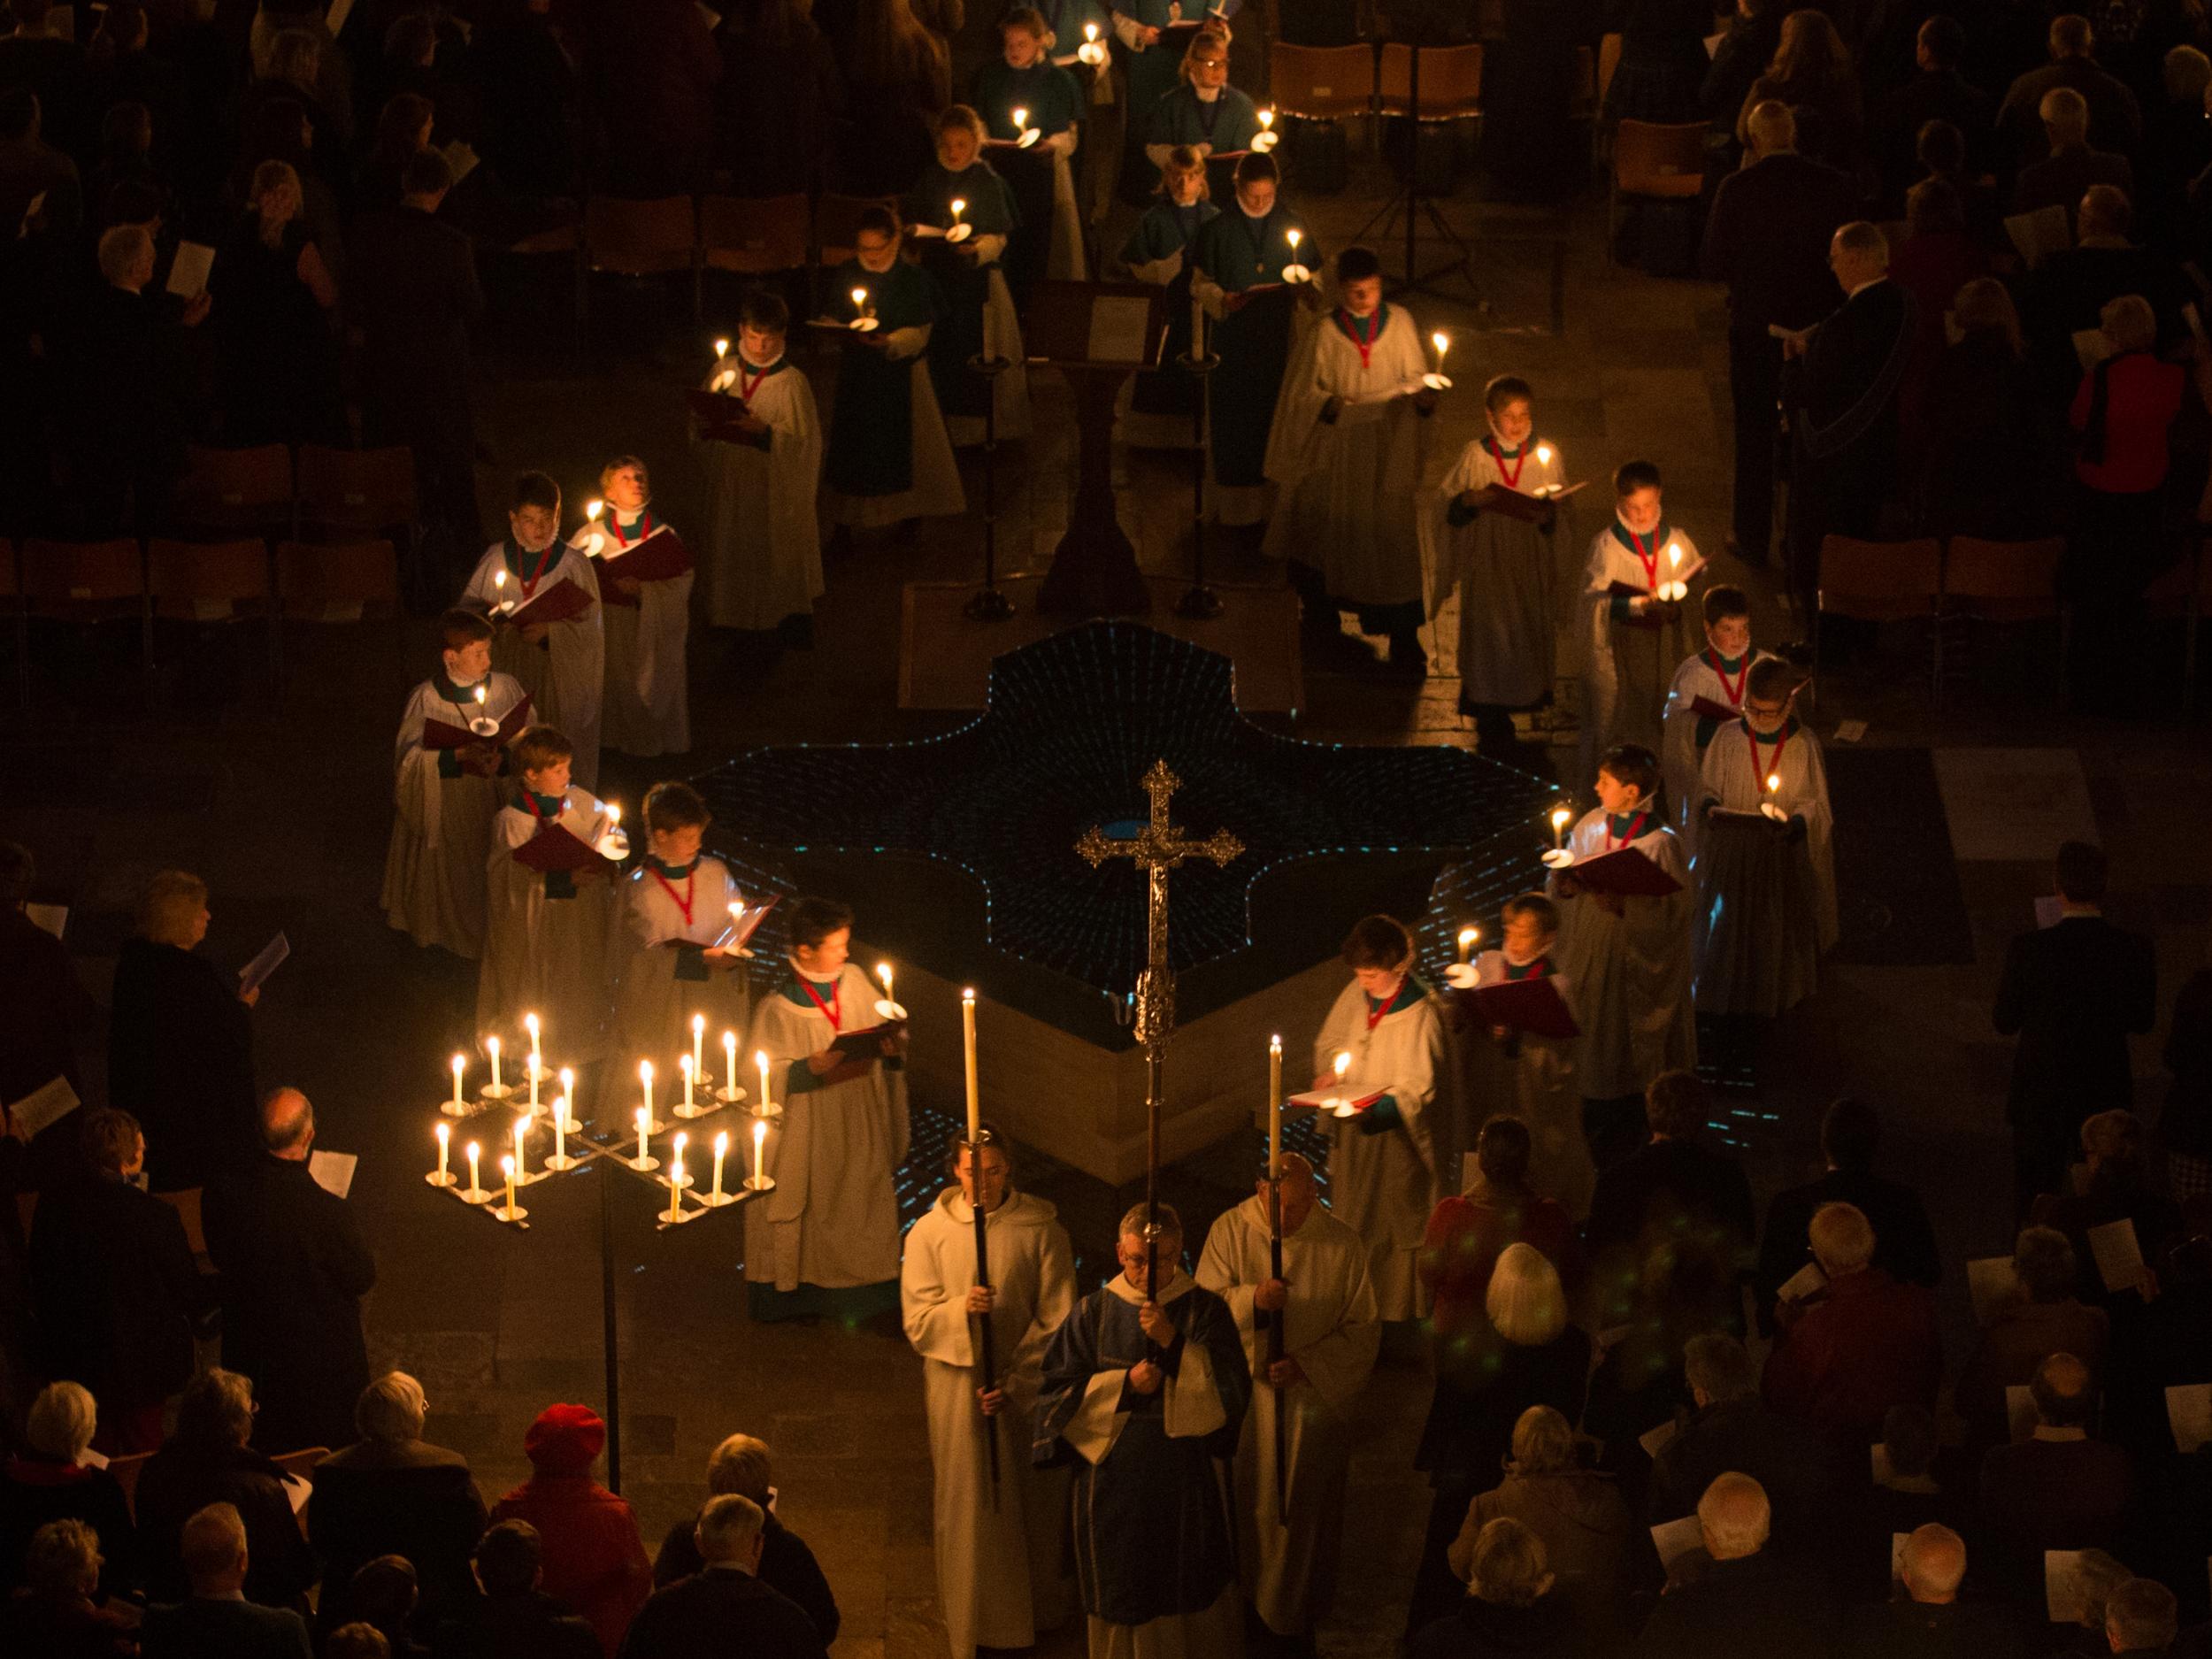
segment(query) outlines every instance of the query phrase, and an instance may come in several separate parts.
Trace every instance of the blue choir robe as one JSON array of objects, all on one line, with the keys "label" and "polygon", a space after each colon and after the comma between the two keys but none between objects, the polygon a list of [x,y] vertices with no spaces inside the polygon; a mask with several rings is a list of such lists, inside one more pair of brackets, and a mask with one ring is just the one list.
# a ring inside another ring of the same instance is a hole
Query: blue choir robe
[{"label": "blue choir robe", "polygon": [[1178,146],[1190,146],[1209,158],[1207,172],[1210,188],[1216,198],[1227,202],[1233,194],[1235,165],[1261,130],[1256,105],[1246,93],[1225,83],[1215,99],[1203,98],[1187,80],[1162,96],[1147,113],[1146,155],[1155,167],[1164,168],[1170,150]]},{"label": "blue choir robe", "polygon": [[956,515],[964,511],[964,496],[926,357],[932,333],[946,316],[946,300],[935,280],[922,267],[900,258],[885,273],[870,272],[855,258],[840,266],[830,282],[826,310],[829,319],[846,324],[856,316],[851,290],[865,289],[884,342],[881,349],[847,340],[840,355],[823,475],[829,521],[856,528],[877,527],[910,518]]},{"label": "blue choir robe", "polygon": [[[1268,214],[1254,218],[1233,199],[1201,228],[1193,244],[1193,293],[1215,321],[1210,345],[1221,359],[1211,383],[1211,480],[1217,516],[1225,524],[1253,524],[1266,519],[1273,504],[1264,465],[1271,428],[1291,352],[1302,286],[1283,286],[1283,270],[1294,260],[1287,233],[1295,228],[1302,237],[1294,261],[1314,269],[1322,255],[1303,219],[1279,200]],[[1233,314],[1226,308],[1228,296],[1262,289]]]},{"label": "blue choir robe", "polygon": [[1197,383],[1178,363],[1191,351],[1193,323],[1189,294],[1195,267],[1192,249],[1201,229],[1221,212],[1211,202],[1202,199],[1182,207],[1162,196],[1146,211],[1120,251],[1119,258],[1136,280],[1167,288],[1168,327],[1165,343],[1156,365],[1140,372],[1126,383],[1118,410],[1118,436],[1132,447],[1187,449],[1194,446]]},{"label": "blue choir robe", "polygon": [[[978,159],[956,173],[933,161],[902,200],[911,244],[944,297],[944,311],[928,340],[927,362],[933,389],[955,448],[981,444],[987,438],[986,415],[995,397],[998,440],[1025,438],[1031,427],[1022,334],[1001,263],[1022,220],[1013,193],[990,164]],[[1014,366],[989,380],[968,366],[978,357],[1008,361]],[[950,204],[963,201],[960,221],[972,227],[968,238],[955,243],[945,237],[955,222]]]}]

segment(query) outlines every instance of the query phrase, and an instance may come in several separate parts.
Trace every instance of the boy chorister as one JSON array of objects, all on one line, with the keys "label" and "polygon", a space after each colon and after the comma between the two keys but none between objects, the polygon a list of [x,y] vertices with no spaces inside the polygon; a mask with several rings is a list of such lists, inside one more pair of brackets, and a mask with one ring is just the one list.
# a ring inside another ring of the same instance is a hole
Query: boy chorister
[{"label": "boy chorister", "polygon": [[817,503],[823,458],[823,432],[809,379],[787,356],[789,312],[781,296],[756,288],[742,297],[734,353],[716,367],[705,389],[740,399],[745,413],[700,442],[707,488],[707,614],[712,626],[753,633],[791,626],[809,640],[813,603],[825,592]]},{"label": "boy chorister", "polygon": [[[497,733],[482,733],[475,723],[503,721],[528,699],[514,678],[490,669],[493,628],[473,611],[452,610],[441,618],[442,665],[414,690],[400,724],[396,756],[396,820],[390,841],[380,902],[390,925],[425,946],[437,945],[472,961],[482,950],[485,915],[485,857],[508,757]],[[456,746],[429,742],[433,723],[468,735],[471,741]]]},{"label": "boy chorister", "polygon": [[1461,681],[1459,710],[1474,718],[1482,752],[1499,757],[1511,757],[1517,744],[1510,713],[1540,705],[1553,695],[1560,610],[1560,504],[1532,499],[1565,483],[1564,465],[1555,447],[1536,440],[1532,387],[1519,376],[1499,375],[1488,382],[1484,397],[1488,434],[1468,444],[1433,498],[1423,527],[1429,533],[1428,578],[1437,611],[1455,588],[1458,593],[1457,668]]},{"label": "boy chorister", "polygon": [[1830,803],[1818,739],[1790,712],[1804,673],[1779,658],[1764,658],[1749,666],[1742,718],[1717,730],[1704,756],[1700,814],[1706,818],[1698,863],[1696,1008],[1709,1014],[1770,1017],[1794,1006],[1816,989],[1818,954],[1834,943],[1838,930]]},{"label": "boy chorister", "polygon": [[617,865],[605,860],[578,870],[536,870],[517,855],[534,840],[559,828],[595,849],[612,824],[605,807],[590,793],[570,783],[573,749],[563,733],[541,724],[526,729],[512,748],[512,763],[521,782],[520,799],[494,817],[488,859],[486,939],[478,992],[476,1030],[511,1037],[528,1012],[539,1014],[549,1045],[580,1066],[604,1056],[611,941],[615,905],[611,878]]},{"label": "boy chorister", "polygon": [[680,1099],[681,1061],[693,1051],[691,1023],[695,1015],[705,1018],[704,1055],[708,1070],[718,1072],[724,1064],[723,1033],[735,1033],[741,1061],[748,1055],[748,1004],[741,959],[715,943],[729,928],[741,895],[726,864],[701,851],[703,833],[712,820],[704,803],[688,784],[668,780],[648,790],[643,804],[648,850],[641,864],[621,884],[624,932],[616,954],[622,959],[616,1000],[614,1056],[608,1082],[626,1091],[626,1074],[641,1058],[652,1061],[670,1099]]},{"label": "boy chorister", "polygon": [[1677,669],[1668,697],[1663,721],[1663,766],[1671,819],[1694,856],[1699,819],[1695,810],[1702,792],[1701,770],[1709,742],[1724,719],[1740,718],[1750,667],[1762,656],[1752,646],[1749,600],[1740,587],[1718,583],[1706,589],[1701,600],[1706,647],[1684,660]]},{"label": "boy chorister", "polygon": [[[604,611],[604,746],[626,754],[647,757],[689,750],[687,640],[695,575],[691,557],[664,518],[652,509],[649,473],[642,459],[625,455],[607,464],[600,476],[604,516],[572,539],[598,561]],[[671,566],[672,574],[633,576],[624,561],[641,550]]]},{"label": "boy chorister", "polygon": [[[1527,1124],[1532,1146],[1529,1178],[1536,1191],[1560,1202],[1578,1221],[1586,1216],[1596,1175],[1581,1122],[1581,1097],[1573,1064],[1575,1041],[1521,1030],[1493,1028],[1483,1045],[1471,1095],[1506,1109]],[[1548,977],[1571,1012],[1575,1005],[1571,987],[1555,963],[1560,908],[1542,894],[1528,893],[1507,901],[1502,909],[1502,948],[1479,952],[1474,963],[1479,987]]]},{"label": "boy chorister", "polygon": [[[510,534],[486,551],[464,591],[460,603],[489,618],[494,622],[493,666],[513,676],[533,698],[534,717],[563,732],[572,747],[574,780],[585,791],[595,787],[601,734],[604,648],[597,578],[590,559],[559,539],[561,495],[558,485],[544,472],[532,472],[517,478],[509,511]],[[518,610],[534,599],[573,613],[553,622],[511,619]],[[580,590],[580,595],[557,592],[565,584]]]},{"label": "boy chorister", "polygon": [[1630,461],[1615,475],[1616,511],[1592,543],[1586,568],[1583,596],[1588,633],[1589,667],[1582,740],[1586,752],[1598,754],[1625,743],[1653,750],[1660,746],[1667,679],[1686,651],[1679,604],[1661,596],[1669,583],[1690,580],[1701,562],[1692,541],[1665,520],[1660,470],[1649,461]]}]

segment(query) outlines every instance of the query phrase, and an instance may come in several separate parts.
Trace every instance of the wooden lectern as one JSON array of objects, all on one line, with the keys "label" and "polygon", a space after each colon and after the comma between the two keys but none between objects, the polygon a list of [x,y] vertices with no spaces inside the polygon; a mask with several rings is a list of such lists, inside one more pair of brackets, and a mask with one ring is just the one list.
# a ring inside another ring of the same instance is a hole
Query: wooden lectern
[{"label": "wooden lectern", "polygon": [[1087,618],[1147,614],[1153,602],[1132,543],[1118,524],[1111,480],[1111,449],[1116,403],[1124,380],[1156,362],[1164,345],[1167,320],[1164,290],[1146,284],[1045,280],[1035,287],[1025,327],[1030,363],[1059,369],[1073,390],[1078,431],[1079,479],[1067,528],[1036,599],[1039,612]]}]

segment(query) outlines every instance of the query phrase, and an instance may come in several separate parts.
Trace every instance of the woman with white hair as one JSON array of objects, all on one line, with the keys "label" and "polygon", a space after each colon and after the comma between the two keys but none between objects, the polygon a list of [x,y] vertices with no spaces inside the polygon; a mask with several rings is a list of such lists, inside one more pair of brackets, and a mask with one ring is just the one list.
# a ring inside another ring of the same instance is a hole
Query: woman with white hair
[{"label": "woman with white hair", "polygon": [[1451,1611],[1419,1632],[1408,1647],[1409,1659],[1580,1659],[1592,1650],[1577,1611],[1558,1591],[1543,1539],[1519,1521],[1500,1517],[1486,1523],[1471,1539],[1469,1553],[1470,1579],[1465,1598]]},{"label": "woman with white hair", "polygon": [[48,1384],[32,1402],[25,1420],[23,1449],[9,1459],[0,1477],[0,1593],[23,1584],[30,1540],[47,1525],[62,1520],[84,1523],[94,1532],[104,1562],[97,1578],[101,1598],[125,1593],[135,1584],[135,1550],[130,1509],[120,1486],[104,1464],[88,1461],[97,1417],[94,1395],[75,1382],[65,1380]]},{"label": "woman with white hair", "polygon": [[101,1589],[103,1558],[99,1537],[85,1521],[61,1518],[41,1526],[20,1554],[24,1587],[0,1607],[0,1651],[49,1659],[132,1659],[139,1651],[136,1613],[102,1605],[107,1593]]},{"label": "woman with white hair", "polygon": [[1511,1451],[1502,1483],[1473,1499],[1447,1558],[1455,1577],[1469,1578],[1479,1538],[1494,1522],[1506,1518],[1525,1526],[1542,1542],[1563,1598],[1575,1605],[1589,1629],[1618,1634],[1620,1595],[1627,1586],[1629,1552],[1640,1528],[1613,1479],[1581,1465],[1573,1428],[1563,1415],[1550,1405],[1536,1405],[1523,1412],[1514,1428]]}]

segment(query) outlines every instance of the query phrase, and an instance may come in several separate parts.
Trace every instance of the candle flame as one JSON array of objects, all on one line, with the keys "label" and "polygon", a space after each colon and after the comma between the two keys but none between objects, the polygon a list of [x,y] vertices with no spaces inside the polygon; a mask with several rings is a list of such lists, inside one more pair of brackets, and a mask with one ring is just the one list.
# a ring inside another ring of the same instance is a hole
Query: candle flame
[{"label": "candle flame", "polygon": [[769,1062],[764,1051],[757,1050],[755,1057],[756,1065],[764,1071],[768,1067]]},{"label": "candle flame", "polygon": [[717,1133],[713,1144],[718,1159],[725,1155],[728,1141],[728,1135],[726,1130]]},{"label": "candle flame", "polygon": [[1770,793],[1778,793],[1781,781],[1778,772],[1772,772],[1768,775],[1766,781],[1766,787]]},{"label": "candle flame", "polygon": [[703,1036],[706,1023],[703,1014],[695,1014],[690,1023],[695,1036]]},{"label": "candle flame", "polygon": [[601,517],[603,511],[604,503],[597,498],[588,502],[586,510],[588,518],[595,521]]},{"label": "candle flame", "polygon": [[1087,42],[1096,42],[1099,34],[1098,26],[1094,23],[1086,23],[1085,27],[1085,34]]},{"label": "candle flame", "polygon": [[634,1112],[634,1121],[641,1133],[645,1131],[649,1121],[646,1109],[642,1105]]},{"label": "candle flame", "polygon": [[1013,122],[1018,130],[1025,130],[1027,111],[1025,108],[1017,108],[1012,112]]},{"label": "candle flame", "polygon": [[966,987],[962,991],[962,999],[964,1002],[973,1002],[976,998],[976,993],[973,987]]},{"label": "candle flame", "polygon": [[457,1075],[465,1071],[466,1062],[464,1056],[457,1052],[452,1058],[451,1066]]},{"label": "candle flame", "polygon": [[730,342],[726,338],[718,338],[714,342],[714,350],[718,361],[726,357]]},{"label": "candle flame", "polygon": [[887,996],[893,979],[893,972],[891,964],[887,961],[877,964],[876,973],[884,984]]},{"label": "candle flame", "polygon": [[680,1069],[687,1079],[690,1079],[694,1071],[694,1063],[691,1056],[687,1053],[680,1056]]},{"label": "candle flame", "polygon": [[1351,1061],[1351,1056],[1348,1051],[1341,1051],[1336,1056],[1333,1064],[1335,1074],[1340,1081],[1347,1075]]},{"label": "candle flame", "polygon": [[1286,233],[1289,245],[1294,252],[1302,239],[1302,232],[1295,228],[1292,228]]},{"label": "candle flame", "polygon": [[1551,815],[1551,822],[1555,829],[1562,828],[1571,817],[1571,810],[1563,806],[1554,810]]},{"label": "candle flame", "polygon": [[1259,111],[1258,116],[1260,123],[1263,129],[1271,129],[1277,112],[1271,107]]},{"label": "candle flame", "polygon": [[480,1156],[480,1149],[478,1142],[472,1141],[465,1145],[465,1154],[473,1167]]},{"label": "candle flame", "polygon": [[851,292],[852,301],[856,308],[864,305],[867,296],[867,290],[863,288],[855,288]]},{"label": "candle flame", "polygon": [[486,703],[487,698],[487,687],[480,684],[474,689],[474,698],[480,707]]},{"label": "candle flame", "polygon": [[757,1163],[767,1129],[766,1119],[761,1118],[755,1121],[752,1132],[755,1145],[756,1164],[756,1173],[758,1174]]},{"label": "candle flame", "polygon": [[488,1039],[487,1047],[490,1055],[495,1059],[502,1051],[501,1040],[495,1035]]},{"label": "candle flame", "polygon": [[1678,543],[1671,542],[1668,549],[1669,558],[1671,568],[1678,568],[1681,558],[1681,552]]},{"label": "candle flame", "polygon": [[1271,1052],[1279,1055],[1282,1046],[1282,1041],[1279,1033],[1271,1037]]},{"label": "candle flame", "polygon": [[511,1156],[503,1155],[500,1163],[503,1175],[511,1178],[515,1171],[515,1160]]},{"label": "candle flame", "polygon": [[622,811],[617,803],[608,803],[607,811],[610,826],[618,826]]},{"label": "candle flame", "polygon": [[1479,938],[1479,928],[1470,926],[1460,930],[1457,936],[1458,943],[1463,947],[1471,945]]},{"label": "candle flame", "polygon": [[1449,341],[1448,335],[1440,330],[1432,334],[1432,341],[1440,359],[1448,349]]},{"label": "candle flame", "polygon": [[534,1039],[540,1034],[541,1027],[538,1016],[534,1013],[527,1013],[525,1018],[524,1024],[526,1031]]},{"label": "candle flame", "polygon": [[680,1161],[683,1153],[688,1143],[687,1132],[679,1131],[674,1137],[674,1149],[677,1159]]},{"label": "candle flame", "polygon": [[1536,450],[1536,457],[1540,465],[1548,465],[1552,458],[1553,451],[1548,444],[1540,443]]},{"label": "candle flame", "polygon": [[435,1127],[435,1136],[442,1147],[449,1143],[450,1126],[442,1121]]},{"label": "candle flame", "polygon": [[559,1070],[557,1076],[565,1096],[572,1092],[574,1080],[574,1072],[572,1068],[564,1067]]},{"label": "candle flame", "polygon": [[964,211],[966,204],[964,198],[954,198],[950,204],[951,211],[956,218]]}]

